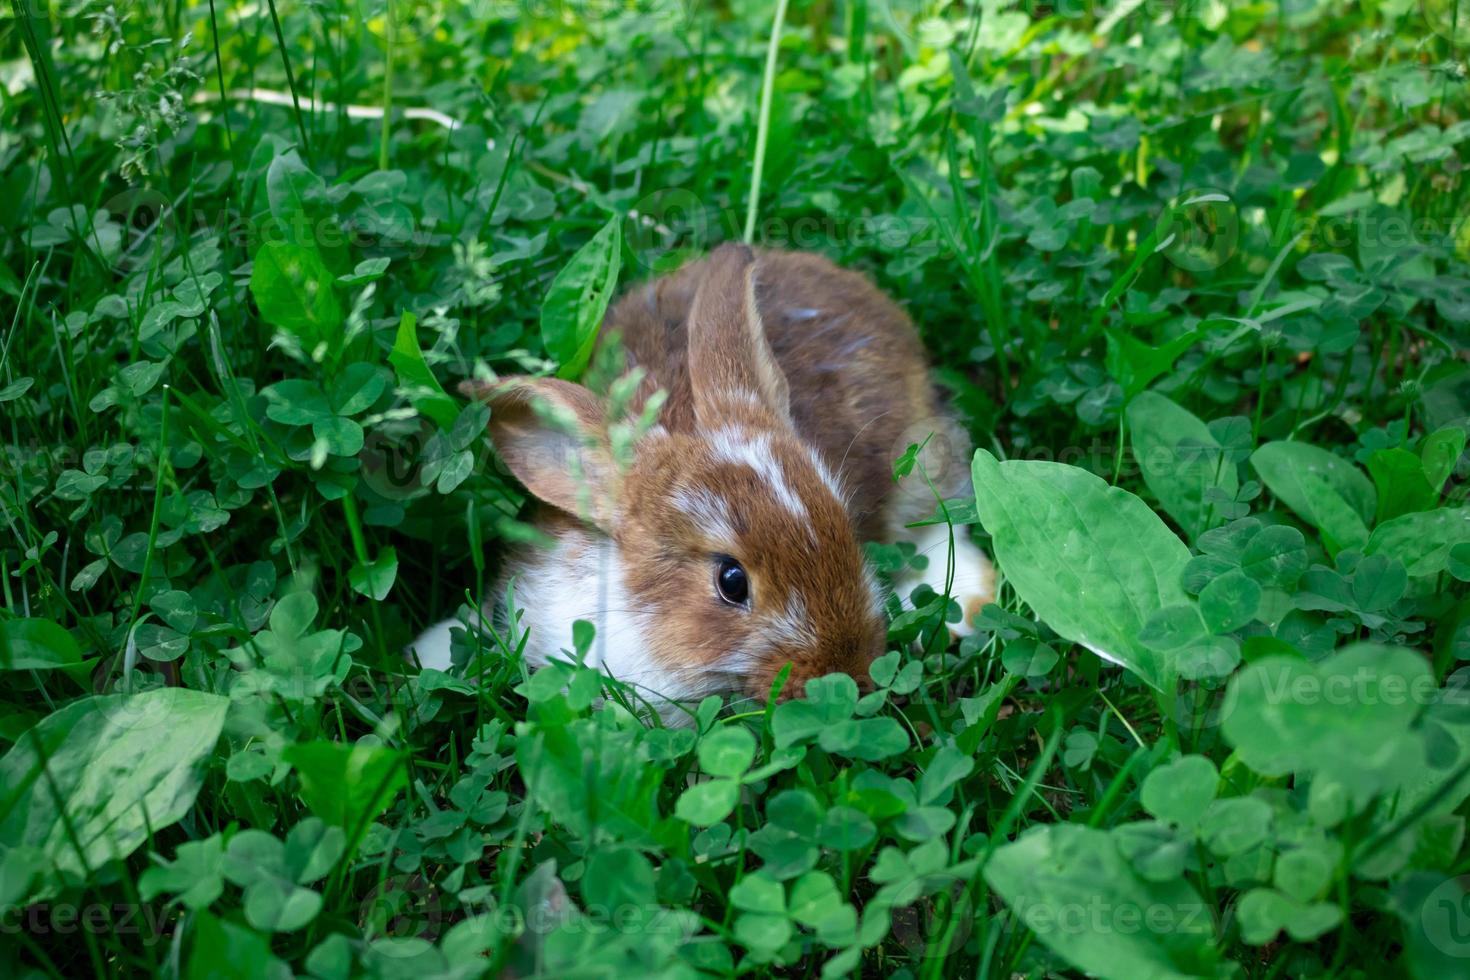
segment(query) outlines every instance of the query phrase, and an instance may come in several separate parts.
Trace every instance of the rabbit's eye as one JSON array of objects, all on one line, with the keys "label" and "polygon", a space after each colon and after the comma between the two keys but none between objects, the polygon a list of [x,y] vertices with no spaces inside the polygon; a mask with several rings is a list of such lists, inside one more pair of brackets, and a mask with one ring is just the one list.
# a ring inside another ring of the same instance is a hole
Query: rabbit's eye
[{"label": "rabbit's eye", "polygon": [[716,590],[722,600],[733,605],[744,606],[749,598],[749,583],[746,571],[735,559],[727,556],[720,556],[717,561],[715,580]]}]

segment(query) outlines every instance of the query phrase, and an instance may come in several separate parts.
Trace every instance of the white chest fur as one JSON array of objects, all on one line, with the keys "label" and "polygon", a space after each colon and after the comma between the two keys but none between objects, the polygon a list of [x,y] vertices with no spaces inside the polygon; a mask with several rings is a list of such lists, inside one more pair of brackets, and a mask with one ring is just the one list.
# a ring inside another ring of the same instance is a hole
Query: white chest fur
[{"label": "white chest fur", "polygon": [[[527,549],[509,563],[496,602],[495,628],[507,631],[506,642],[514,648],[525,634],[525,662],[537,668],[552,660],[575,660],[574,622],[584,619],[595,627],[595,636],[583,662],[635,687],[652,701],[679,700],[708,694],[709,678],[667,666],[654,658],[647,615],[628,594],[617,549],[611,539],[592,530],[580,529],[561,533],[552,547]],[[446,670],[450,665],[450,629],[462,623],[450,619],[425,631],[412,646],[423,666]]]}]

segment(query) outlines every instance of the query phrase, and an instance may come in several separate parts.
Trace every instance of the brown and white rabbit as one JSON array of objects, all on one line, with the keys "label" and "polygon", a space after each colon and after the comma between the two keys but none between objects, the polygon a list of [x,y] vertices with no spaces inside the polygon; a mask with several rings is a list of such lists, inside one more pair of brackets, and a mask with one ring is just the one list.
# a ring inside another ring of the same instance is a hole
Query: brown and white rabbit
[{"label": "brown and white rabbit", "polygon": [[[570,657],[573,621],[589,620],[597,630],[586,661],[662,702],[735,691],[763,700],[784,664],[794,665],[783,693],[798,695],[809,678],[840,670],[864,683],[871,660],[883,652],[886,628],[879,588],[860,547],[863,541],[912,541],[930,563],[902,592],[922,580],[957,600],[964,616],[953,632],[968,633],[971,618],[994,594],[994,570],[962,530],[940,524],[909,531],[904,526],[936,512],[935,491],[948,498],[969,494],[969,441],[940,408],[915,331],[906,314],[862,276],[814,254],[760,250],[726,243],[706,258],[627,293],[607,314],[601,336],[621,338],[628,364],[646,372],[629,409],[637,415],[658,389],[667,393],[654,425],[619,459],[609,440],[606,398],[561,379],[515,377],[492,383],[467,382],[463,389],[490,402],[490,438],[510,470],[545,507],[535,520],[555,546],[526,548],[508,560],[503,583],[512,586],[529,664]],[[450,621],[428,630],[414,645],[421,664],[448,668]],[[929,481],[915,473],[901,488],[892,477],[895,457],[933,435],[920,458]]]}]

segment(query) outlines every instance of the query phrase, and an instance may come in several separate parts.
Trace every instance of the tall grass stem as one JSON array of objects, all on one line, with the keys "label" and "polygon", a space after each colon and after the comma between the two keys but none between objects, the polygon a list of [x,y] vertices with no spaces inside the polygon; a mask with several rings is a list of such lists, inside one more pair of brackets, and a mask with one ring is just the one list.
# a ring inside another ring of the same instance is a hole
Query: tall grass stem
[{"label": "tall grass stem", "polygon": [[762,82],[755,152],[752,167],[752,174],[743,239],[748,244],[753,243],[769,131],[771,107],[774,93],[774,80],[781,36],[787,7],[787,0],[778,0],[773,19]]}]

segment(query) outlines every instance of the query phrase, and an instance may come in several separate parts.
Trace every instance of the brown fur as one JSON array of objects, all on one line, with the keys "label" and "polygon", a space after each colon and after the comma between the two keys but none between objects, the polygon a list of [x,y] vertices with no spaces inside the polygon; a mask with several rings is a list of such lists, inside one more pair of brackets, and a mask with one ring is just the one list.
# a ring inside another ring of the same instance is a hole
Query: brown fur
[{"label": "brown fur", "polygon": [[[620,339],[630,367],[646,371],[640,400],[661,388],[668,393],[657,430],[642,439],[626,472],[607,464],[606,420],[588,409],[590,392],[564,382],[522,379],[478,392],[492,401],[491,434],[510,467],[536,496],[603,529],[615,542],[629,604],[647,613],[646,643],[655,660],[672,672],[704,672],[761,699],[784,664],[793,665],[785,695],[800,693],[806,679],[839,670],[866,684],[868,663],[884,649],[885,624],[859,544],[866,539],[890,539],[905,516],[894,494],[891,466],[909,429],[940,416],[913,325],[898,307],[862,277],[816,256],[724,245],[710,257],[627,293],[607,314],[601,340]],[[735,557],[749,573],[749,608],[724,603],[713,586],[720,555]],[[551,432],[526,405],[530,394],[562,407],[572,431]],[[571,456],[590,488],[577,488],[564,472]],[[690,500],[712,502],[693,515]]]},{"label": "brown fur", "polygon": [[[891,468],[901,434],[915,421],[941,417],[918,338],[909,317],[862,275],[839,267],[817,254],[759,250],[755,262],[756,297],[764,333],[790,390],[790,416],[797,433],[817,450],[849,491],[856,530],[864,540],[886,539],[889,531],[886,510],[893,488]],[[672,432],[693,430],[695,397],[690,389],[688,325],[695,292],[715,262],[717,255],[685,266],[668,276],[635,288],[618,301],[604,321],[603,338],[618,337],[626,348],[629,367],[642,366],[649,374],[650,386],[670,392],[662,421]]]}]

